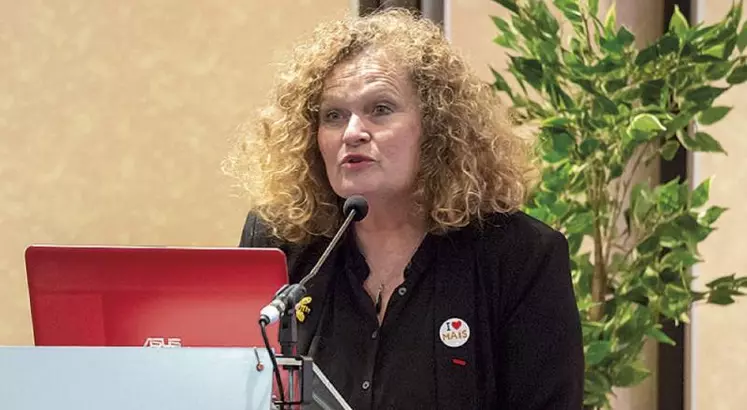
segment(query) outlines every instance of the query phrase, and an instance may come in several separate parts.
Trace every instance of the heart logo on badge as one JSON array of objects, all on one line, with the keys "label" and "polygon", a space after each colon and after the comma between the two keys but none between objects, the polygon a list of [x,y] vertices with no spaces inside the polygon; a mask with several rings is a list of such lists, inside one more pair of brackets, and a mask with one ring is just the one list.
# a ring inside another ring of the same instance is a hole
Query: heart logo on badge
[{"label": "heart logo on badge", "polygon": [[452,318],[444,321],[439,330],[439,335],[441,340],[446,346],[456,348],[464,345],[469,340],[471,332],[468,324],[463,320],[459,318]]}]

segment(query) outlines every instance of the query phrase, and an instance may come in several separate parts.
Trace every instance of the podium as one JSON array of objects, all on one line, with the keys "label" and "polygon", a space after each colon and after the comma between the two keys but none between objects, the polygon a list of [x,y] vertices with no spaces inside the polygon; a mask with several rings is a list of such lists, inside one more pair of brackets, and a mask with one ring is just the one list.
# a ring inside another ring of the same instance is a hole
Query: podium
[{"label": "podium", "polygon": [[[191,348],[103,347],[30,347],[0,347],[0,396],[3,409],[22,410],[54,409],[61,410],[105,409],[110,410],[157,410],[174,409],[185,410],[210,409],[233,410],[273,410],[273,369],[268,351],[264,348]],[[329,410],[350,409],[316,365],[308,359],[289,357],[278,357],[278,366],[308,366],[297,373],[303,374],[305,394],[309,401],[292,409]]]}]

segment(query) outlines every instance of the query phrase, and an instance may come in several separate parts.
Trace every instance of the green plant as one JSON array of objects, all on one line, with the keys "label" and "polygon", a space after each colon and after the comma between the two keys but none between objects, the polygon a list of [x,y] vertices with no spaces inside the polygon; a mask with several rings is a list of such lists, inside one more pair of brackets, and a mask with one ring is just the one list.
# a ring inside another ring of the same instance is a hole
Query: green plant
[{"label": "green plant", "polygon": [[625,27],[617,24],[614,4],[602,22],[598,15],[598,0],[553,0],[554,5],[572,31],[561,34],[561,25],[543,0],[494,0],[510,11],[510,20],[492,17],[499,32],[495,42],[509,50],[509,71],[516,81],[513,87],[494,69],[495,87],[511,98],[518,122],[538,126],[538,152],[541,157],[541,182],[525,211],[566,233],[570,246],[573,280],[583,327],[586,365],[585,400],[586,408],[607,408],[613,387],[634,386],[650,374],[641,361],[641,350],[648,337],[663,343],[675,343],[662,330],[661,321],[688,322],[687,312],[694,302],[729,304],[747,285],[747,278],[730,275],[708,283],[703,291],[693,289],[691,267],[701,261],[697,246],[715,229],[714,224],[726,208],[708,204],[710,179],[691,190],[688,181],[673,180],[662,185],[640,180],[638,171],[661,158],[671,160],[681,146],[690,151],[721,153],[725,151],[716,139],[704,131],[692,132],[693,123],[711,124],[724,118],[732,108],[714,105],[715,100],[734,85],[747,81],[747,27],[741,25],[742,3],[734,4],[724,19],[716,24],[689,26],[686,18],[676,9],[665,34],[641,50],[634,45],[635,35]]}]

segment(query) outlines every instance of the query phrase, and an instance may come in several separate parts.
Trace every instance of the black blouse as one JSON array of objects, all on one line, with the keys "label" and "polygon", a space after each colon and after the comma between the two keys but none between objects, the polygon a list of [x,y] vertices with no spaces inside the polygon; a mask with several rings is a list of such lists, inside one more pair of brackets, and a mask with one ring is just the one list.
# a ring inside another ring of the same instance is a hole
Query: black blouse
[{"label": "black blouse", "polygon": [[[393,292],[382,325],[378,325],[374,303],[362,287],[369,270],[351,235],[345,237],[307,288],[311,301],[299,329],[299,351],[311,356],[353,409],[582,409],[584,369],[581,329],[570,277],[567,242],[561,234],[523,213],[509,215],[496,214],[480,226],[476,224],[445,235],[427,235],[405,271],[405,281]],[[263,224],[250,214],[245,225],[240,247],[279,247],[287,253],[291,283],[298,281],[311,269],[329,241],[322,238],[304,246],[281,243],[269,237]]]}]

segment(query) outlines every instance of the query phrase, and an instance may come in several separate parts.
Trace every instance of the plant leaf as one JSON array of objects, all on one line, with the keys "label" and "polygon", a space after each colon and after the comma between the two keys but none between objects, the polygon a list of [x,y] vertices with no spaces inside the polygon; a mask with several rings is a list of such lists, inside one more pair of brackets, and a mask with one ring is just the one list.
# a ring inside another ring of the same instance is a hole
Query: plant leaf
[{"label": "plant leaf", "polygon": [[628,81],[627,78],[615,78],[617,79],[612,79],[606,82],[604,87],[607,93],[613,93],[616,91],[621,89],[627,85],[628,85]]},{"label": "plant leaf", "polygon": [[[680,270],[683,268],[689,268],[700,261],[693,252],[686,248],[679,248],[667,253],[661,260],[661,265],[676,270]],[[678,287],[676,293],[684,291],[684,290]],[[675,279],[679,279],[679,275],[675,275]],[[682,295],[689,296],[689,293],[687,293]]]},{"label": "plant leaf", "polygon": [[716,222],[719,218],[728,208],[721,207],[717,206],[712,206],[701,216],[701,223],[707,226],[709,226]]},{"label": "plant leaf", "polygon": [[732,274],[730,275],[721,277],[711,281],[706,284],[706,287],[712,289],[716,288],[721,287],[724,285],[732,284],[734,282],[736,274]]},{"label": "plant leaf", "polygon": [[583,234],[591,232],[593,225],[593,215],[589,212],[584,212],[582,213],[575,213],[571,215],[568,219],[565,224],[566,231],[570,234],[578,233]]},{"label": "plant leaf", "polygon": [[679,141],[675,140],[668,141],[661,147],[660,152],[663,158],[668,161],[672,160],[676,154],[680,146]]},{"label": "plant leaf", "polygon": [[557,20],[546,6],[545,2],[540,2],[535,6],[530,7],[530,12],[535,23],[537,25],[541,32],[548,34],[554,44],[556,42],[558,34],[560,28]]},{"label": "plant leaf", "polygon": [[608,34],[613,34],[616,30],[616,6],[614,3],[609,6],[605,19],[604,27]]},{"label": "plant leaf", "polygon": [[607,114],[616,115],[619,113],[617,106],[613,101],[606,97],[602,95],[597,95],[594,100],[593,105],[594,114],[598,113],[603,115]]},{"label": "plant leaf", "polygon": [[733,52],[736,45],[737,39],[735,38],[730,38],[724,45],[723,51],[722,58],[727,59],[731,56]]},{"label": "plant leaf", "polygon": [[521,57],[516,57],[512,56],[511,60],[518,73],[525,78],[527,82],[531,84],[536,90],[541,90],[541,83],[543,76],[543,69],[540,60]]},{"label": "plant leaf", "polygon": [[598,14],[599,4],[599,0],[589,0],[588,5],[590,14],[595,16]]},{"label": "plant leaf", "polygon": [[703,86],[696,89],[686,93],[685,98],[687,100],[697,102],[707,102],[713,100],[719,96],[729,88],[723,88],[707,86]]},{"label": "plant leaf", "polygon": [[673,34],[667,34],[659,39],[657,42],[657,53],[658,57],[662,57],[675,52],[679,51],[680,42],[680,38]]},{"label": "plant leaf", "polygon": [[636,223],[641,223],[645,224],[646,222],[645,218],[649,211],[653,206],[652,194],[648,186],[644,183],[640,183],[635,185],[631,192],[631,204],[633,219]]},{"label": "plant leaf", "polygon": [[581,11],[578,4],[578,0],[553,0],[553,2],[557,8],[561,11],[568,20],[575,23],[579,23],[582,22],[583,18]]},{"label": "plant leaf", "polygon": [[647,132],[651,132],[662,131],[666,129],[661,123],[658,118],[650,114],[639,114],[632,120],[631,124],[631,128],[640,131]]},{"label": "plant leaf", "polygon": [[499,4],[503,6],[507,9],[514,13],[519,13],[519,8],[516,2],[516,0],[492,0]]},{"label": "plant leaf", "polygon": [[699,122],[703,125],[710,125],[724,118],[730,111],[733,107],[719,106],[715,106],[710,108],[709,108],[702,112],[699,117]]},{"label": "plant leaf", "polygon": [[503,91],[512,96],[512,91],[510,87],[501,74],[495,70],[491,67],[490,69],[494,77],[494,81],[493,85],[497,90]]},{"label": "plant leaf", "polygon": [[660,105],[660,101],[662,100],[662,91],[666,85],[664,79],[656,79],[644,82],[641,86],[642,93],[641,98],[644,105],[652,105],[656,106]]},{"label": "plant leaf", "polygon": [[666,130],[668,134],[673,133],[682,129],[686,127],[689,123],[693,116],[693,115],[687,112],[683,112],[678,115],[668,123]]},{"label": "plant leaf", "polygon": [[601,371],[593,368],[591,372],[587,371],[584,383],[584,406],[588,408],[600,409],[601,408],[609,408],[609,405],[607,397],[612,389],[612,383],[606,375]]},{"label": "plant leaf", "polygon": [[658,341],[659,342],[674,346],[676,345],[676,342],[667,335],[661,330],[657,326],[649,329],[646,333],[646,335]]},{"label": "plant leaf", "polygon": [[686,34],[689,28],[689,25],[687,20],[680,10],[679,6],[675,5],[675,9],[669,25],[669,29],[673,31],[681,38]]},{"label": "plant leaf", "polygon": [[566,236],[568,237],[569,251],[573,254],[574,254],[578,252],[581,246],[583,239],[583,235],[581,234],[570,234]]},{"label": "plant leaf", "polygon": [[651,373],[650,371],[640,365],[632,364],[628,364],[621,367],[618,372],[615,385],[621,387],[627,387],[634,386],[644,381]]},{"label": "plant leaf", "polygon": [[706,204],[709,198],[710,184],[710,178],[706,179],[694,189],[691,195],[691,208],[698,208]]},{"label": "plant leaf", "polygon": [[572,123],[572,120],[566,117],[555,116],[546,119],[541,123],[542,127],[553,128],[555,127],[564,128]]},{"label": "plant leaf", "polygon": [[684,323],[688,324],[690,323],[690,319],[686,312],[681,312],[679,318],[680,321]]},{"label": "plant leaf", "polygon": [[509,23],[505,20],[504,19],[497,16],[492,16],[491,14],[491,19],[496,27],[501,31],[511,31],[511,27]]},{"label": "plant leaf", "polygon": [[635,35],[631,32],[624,26],[621,26],[619,29],[617,34],[617,38],[621,41],[623,45],[627,46],[633,44],[635,39]]},{"label": "plant leaf", "polygon": [[740,84],[747,81],[747,65],[742,65],[734,68],[725,81],[731,85]]},{"label": "plant leaf", "polygon": [[611,352],[611,343],[608,341],[594,341],[588,345],[586,353],[586,365],[593,365],[598,364],[604,360]]},{"label": "plant leaf", "polygon": [[572,150],[575,143],[574,138],[567,132],[563,131],[561,132],[556,132],[552,133],[552,147],[554,151],[562,155],[567,156]]},{"label": "plant leaf", "polygon": [[728,305],[734,303],[734,299],[732,297],[730,290],[726,288],[717,288],[709,292],[707,302],[710,303],[720,305]]},{"label": "plant leaf", "polygon": [[657,59],[658,55],[658,44],[654,43],[655,44],[650,45],[638,53],[638,54],[634,62],[636,66],[641,67]]},{"label": "plant leaf", "polygon": [[589,156],[597,150],[601,144],[599,140],[592,137],[587,137],[589,138],[584,138],[583,142],[580,144],[579,149],[581,156],[585,158]]},{"label": "plant leaf", "polygon": [[710,56],[714,58],[716,60],[712,60],[714,61],[721,60],[723,56],[725,53],[725,44],[721,43],[723,44],[718,44],[706,50],[704,53],[705,56]]},{"label": "plant leaf", "polygon": [[696,151],[705,152],[715,152],[726,153],[720,143],[716,140],[709,134],[705,132],[696,132],[694,139],[694,143],[692,149]]},{"label": "plant leaf", "polygon": [[706,79],[713,81],[721,79],[729,73],[734,65],[734,61],[726,62],[719,62],[721,61],[710,64],[706,71]]},{"label": "plant leaf", "polygon": [[737,46],[740,52],[743,52],[746,47],[747,49],[747,23],[744,23],[740,32],[737,39]]},{"label": "plant leaf", "polygon": [[501,18],[496,16],[490,16],[495,26],[499,29],[500,33],[497,35],[493,41],[497,44],[502,46],[513,50],[517,50],[517,35],[512,26],[508,22]]}]

